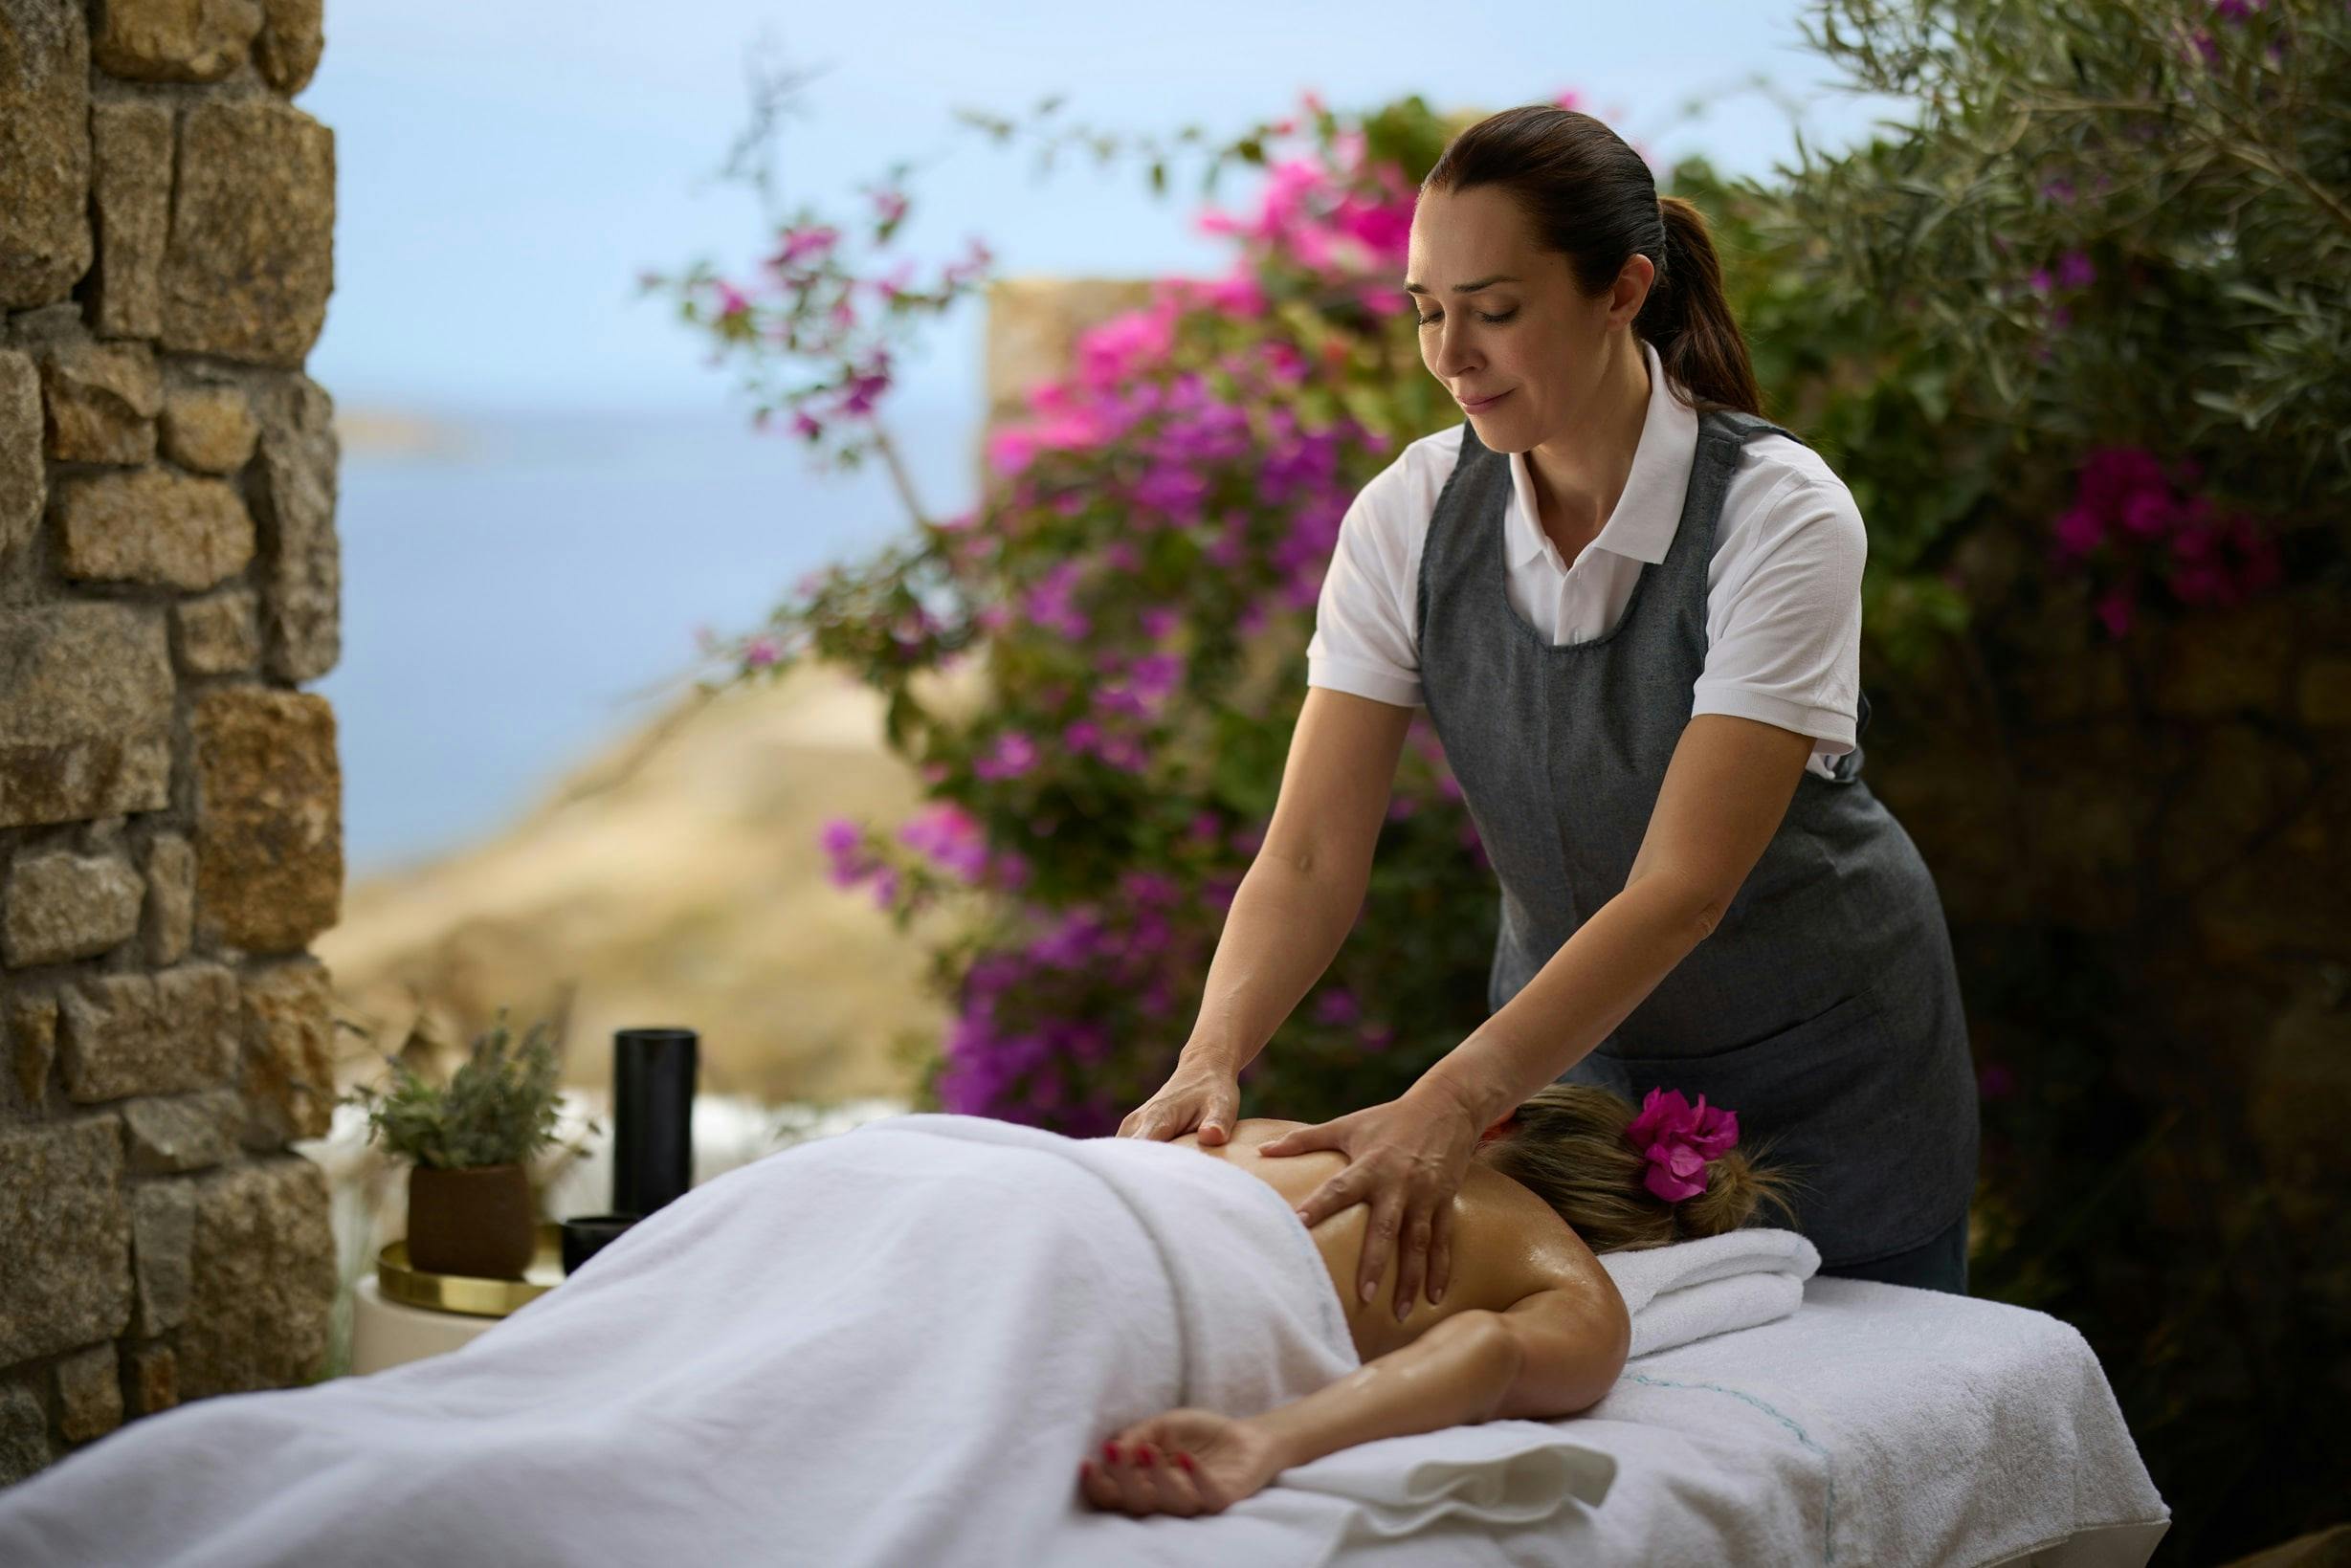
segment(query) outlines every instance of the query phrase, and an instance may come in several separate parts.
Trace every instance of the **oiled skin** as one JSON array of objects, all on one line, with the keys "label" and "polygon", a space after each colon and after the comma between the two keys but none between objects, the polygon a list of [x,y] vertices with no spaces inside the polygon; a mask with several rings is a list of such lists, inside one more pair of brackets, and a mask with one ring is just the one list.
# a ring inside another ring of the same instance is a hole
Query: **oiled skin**
[{"label": "oiled skin", "polygon": [[[1402,1238],[1392,1248],[1373,1300],[1364,1303],[1355,1292],[1370,1206],[1363,1202],[1327,1216],[1310,1230],[1339,1297],[1360,1359],[1368,1361],[1413,1341],[1437,1322],[1474,1308],[1501,1313],[1536,1291],[1564,1287],[1597,1265],[1586,1246],[1550,1207],[1522,1185],[1474,1159],[1452,1202],[1451,1272],[1444,1301],[1431,1305],[1425,1285],[1402,1322],[1392,1310]],[[1240,1167],[1280,1192],[1294,1209],[1349,1162],[1346,1153],[1333,1149],[1276,1157],[1259,1156],[1255,1147],[1307,1122],[1253,1117],[1240,1119],[1227,1143],[1203,1146],[1194,1133],[1168,1140]]]}]

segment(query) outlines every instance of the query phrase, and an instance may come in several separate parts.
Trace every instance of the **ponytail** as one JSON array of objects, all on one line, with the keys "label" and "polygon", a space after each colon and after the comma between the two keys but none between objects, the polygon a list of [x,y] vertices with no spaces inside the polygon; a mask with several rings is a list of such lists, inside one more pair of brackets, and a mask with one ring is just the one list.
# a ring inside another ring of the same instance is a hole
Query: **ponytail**
[{"label": "ponytail", "polygon": [[1524,213],[1542,247],[1567,257],[1578,286],[1589,297],[1607,291],[1633,254],[1648,256],[1656,272],[1632,329],[1658,351],[1659,362],[1697,413],[1719,409],[1763,414],[1749,354],[1724,294],[1719,258],[1701,211],[1683,197],[1658,197],[1648,165],[1605,123],[1586,114],[1543,103],[1502,110],[1471,125],[1452,140],[1422,183],[1423,190],[1459,191],[1489,186],[1503,189]]},{"label": "ponytail", "polygon": [[1701,412],[1710,405],[1761,415],[1761,400],[1744,339],[1733,317],[1722,284],[1719,259],[1702,212],[1684,197],[1660,197],[1662,265],[1633,326],[1658,350],[1660,361],[1670,377],[1704,400],[1697,405]]}]

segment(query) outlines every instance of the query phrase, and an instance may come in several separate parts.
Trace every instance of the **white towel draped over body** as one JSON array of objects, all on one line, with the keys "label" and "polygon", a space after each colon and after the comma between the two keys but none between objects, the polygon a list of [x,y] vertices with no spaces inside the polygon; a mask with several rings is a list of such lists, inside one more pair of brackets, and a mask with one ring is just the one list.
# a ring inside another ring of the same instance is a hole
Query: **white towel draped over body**
[{"label": "white towel draped over body", "polygon": [[1454,1512],[1489,1523],[1534,1519],[1605,1494],[1613,1462],[1539,1422],[1458,1427],[1398,1462],[1294,1467],[1276,1485],[1217,1516],[1136,1518],[1086,1505],[1076,1467],[1120,1428],[1183,1404],[1247,1416],[1306,1395],[1359,1365],[1338,1299],[1311,1237],[1277,1191],[1231,1164],[1156,1140],[1070,1137],[986,1117],[910,1114],[778,1152],[696,1187],[610,1246],[555,1290],[457,1351],[363,1378],[206,1400],[138,1421],[0,1495],[0,1561],[61,1568],[264,1568],[273,1564],[714,1565],[1182,1562],[1324,1563],[1352,1527],[1393,1537]]},{"label": "white towel draped over body", "polygon": [[375,1568],[432,1561],[458,1568],[816,1568],[1231,1563],[1405,1568],[1687,1561],[1982,1564],[2037,1548],[2036,1563],[2089,1568],[2142,1563],[2167,1521],[2090,1347],[2065,1323],[2021,1308],[1867,1282],[1810,1279],[1819,1256],[1793,1231],[1754,1230],[1602,1259],[1631,1307],[1634,1358],[1607,1400],[1560,1422],[1498,1421],[1373,1440],[1298,1466],[1220,1515],[1131,1517],[1085,1503],[1076,1466],[1120,1428],[1183,1404],[1247,1416],[1307,1395],[1358,1367],[1341,1305],[1311,1237],[1278,1192],[1236,1166],[1156,1140],[1065,1137],[988,1118],[911,1114],[789,1148],[712,1179],[630,1230],[550,1293],[452,1354],[313,1387],[216,1397],[142,1419],[0,1494],[0,1564],[65,1568]]}]

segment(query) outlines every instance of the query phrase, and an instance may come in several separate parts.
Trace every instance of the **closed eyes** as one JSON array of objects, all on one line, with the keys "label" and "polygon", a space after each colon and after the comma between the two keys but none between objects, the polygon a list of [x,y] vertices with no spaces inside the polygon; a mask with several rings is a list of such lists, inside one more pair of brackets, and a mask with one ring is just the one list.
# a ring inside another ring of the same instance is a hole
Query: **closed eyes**
[{"label": "closed eyes", "polygon": [[[1495,315],[1480,312],[1475,313],[1480,320],[1492,323],[1505,322],[1513,319],[1519,312],[1514,309],[1505,313]],[[1426,317],[1415,316],[1415,320],[1419,325],[1424,327],[1434,323],[1442,319],[1442,313],[1438,312]]]}]

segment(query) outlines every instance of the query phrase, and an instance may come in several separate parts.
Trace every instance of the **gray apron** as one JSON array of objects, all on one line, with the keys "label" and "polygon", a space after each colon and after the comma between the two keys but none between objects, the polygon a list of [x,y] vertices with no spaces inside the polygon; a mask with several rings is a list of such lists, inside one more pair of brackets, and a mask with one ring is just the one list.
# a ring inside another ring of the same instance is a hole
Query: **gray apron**
[{"label": "gray apron", "polygon": [[[1830,1267],[1869,1262],[1921,1245],[1960,1218],[1973,1194],[1980,1142],[1976,1085],[1953,955],[1935,882],[1906,832],[1862,781],[1859,746],[1837,760],[1833,780],[1806,769],[1784,821],[1717,925],[1605,1040],[1558,1080],[1604,1086],[1638,1104],[1657,1085],[1738,1113],[1741,1145],[1808,1184],[1793,1194],[1796,1223]],[[1597,908],[1624,888],[1692,705],[1707,651],[1707,572],[1726,490],[1748,437],[1780,428],[1742,412],[1702,414],[1682,514],[1665,559],[1643,567],[1617,628],[1586,642],[1552,645],[1507,600],[1503,521],[1510,464],[1463,426],[1461,453],[1434,506],[1420,571],[1417,643],[1427,709],[1500,885],[1500,928],[1489,981],[1488,1009],[1500,1010]],[[1753,1223],[1787,1224],[1775,1207]]]}]

